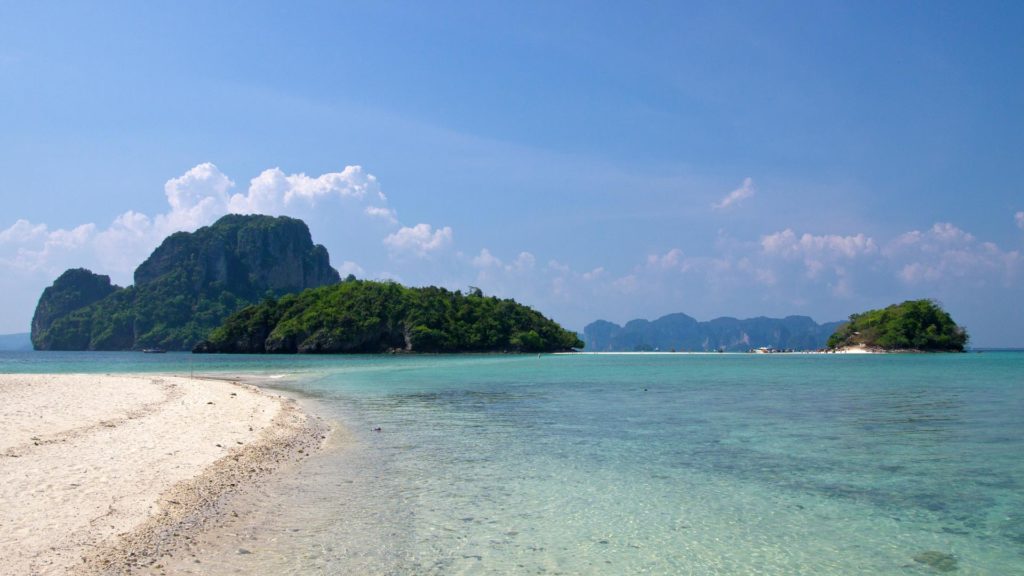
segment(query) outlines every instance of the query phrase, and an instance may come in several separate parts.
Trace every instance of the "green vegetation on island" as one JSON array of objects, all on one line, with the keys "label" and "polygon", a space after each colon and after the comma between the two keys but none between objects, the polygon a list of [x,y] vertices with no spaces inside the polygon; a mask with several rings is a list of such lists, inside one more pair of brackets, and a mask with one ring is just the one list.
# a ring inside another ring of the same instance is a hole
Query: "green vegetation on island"
[{"label": "green vegetation on island", "polygon": [[35,348],[41,350],[125,350],[147,348],[189,350],[230,314],[260,300],[340,281],[337,271],[331,268],[325,247],[313,244],[306,223],[293,218],[256,215],[229,215],[192,233],[180,232],[170,235],[134,272],[135,285],[123,288],[112,285],[109,278],[83,269],[68,270],[43,292],[33,318],[31,338]]},{"label": "green vegetation on island", "polygon": [[410,288],[391,282],[363,281],[350,277],[343,282],[277,298],[271,298],[233,314],[203,342],[196,346],[194,352],[251,353],[376,353],[390,351],[437,353],[460,352],[542,352],[563,351],[584,346],[577,336],[531,308],[511,300],[485,296],[476,288],[465,294],[436,287]]},{"label": "green vegetation on island", "polygon": [[962,352],[969,338],[966,330],[956,324],[940,305],[930,299],[908,301],[881,309],[851,315],[849,321],[838,328],[828,341],[828,347],[832,349],[855,346],[888,350],[908,350],[933,352],[950,351]]}]

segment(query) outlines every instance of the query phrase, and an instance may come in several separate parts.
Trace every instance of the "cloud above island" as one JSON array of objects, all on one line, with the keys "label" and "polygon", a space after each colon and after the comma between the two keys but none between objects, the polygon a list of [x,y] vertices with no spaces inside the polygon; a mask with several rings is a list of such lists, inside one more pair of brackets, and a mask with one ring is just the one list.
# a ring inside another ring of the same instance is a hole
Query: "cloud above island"
[{"label": "cloud above island", "polygon": [[451,245],[453,238],[453,233],[451,228],[447,226],[435,230],[430,224],[421,223],[411,227],[404,227],[384,238],[383,243],[393,252],[399,254],[411,254],[421,258],[426,257]]},{"label": "cloud above island", "polygon": [[[277,167],[265,170],[251,180],[245,192],[234,192],[236,184],[213,163],[207,162],[195,166],[179,176],[167,180],[163,188],[168,210],[153,216],[132,210],[120,213],[106,228],[91,222],[68,229],[52,229],[46,224],[20,219],[0,232],[0,266],[54,277],[68,267],[87,266],[111,275],[121,282],[130,281],[132,270],[167,236],[178,231],[193,231],[229,213],[251,213],[303,216],[331,200],[346,202],[340,208],[390,226],[398,226],[397,211],[390,207],[376,177],[357,165],[350,165],[339,171],[312,177],[303,173],[289,174]],[[397,251],[410,250],[420,256],[450,245],[453,233],[449,226],[435,231],[427,224],[419,224],[411,228],[402,228],[384,238],[385,243]],[[358,264],[346,262],[347,270],[363,270]],[[430,238],[423,238],[424,230]]]}]

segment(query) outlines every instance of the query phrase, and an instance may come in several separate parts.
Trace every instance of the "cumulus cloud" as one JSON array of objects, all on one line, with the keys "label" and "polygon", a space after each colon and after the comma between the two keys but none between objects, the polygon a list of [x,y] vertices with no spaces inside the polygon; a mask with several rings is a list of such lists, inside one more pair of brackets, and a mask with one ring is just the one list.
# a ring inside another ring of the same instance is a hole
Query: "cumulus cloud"
[{"label": "cumulus cloud", "polygon": [[383,242],[392,252],[402,254],[412,254],[418,257],[426,257],[452,244],[453,234],[452,229],[447,226],[435,230],[430,224],[421,223],[411,227],[403,227],[384,238]]},{"label": "cumulus cloud", "polygon": [[[359,166],[346,166],[343,170],[312,177],[302,174],[286,174],[279,167],[266,170],[251,180],[246,193],[231,193],[236,184],[214,164],[207,162],[193,167],[180,176],[169,179],[163,187],[168,209],[154,216],[131,210],[121,213],[105,228],[89,223],[69,229],[51,229],[45,224],[19,220],[0,233],[0,264],[25,270],[40,270],[52,275],[69,266],[90,266],[111,274],[123,281],[129,279],[131,271],[167,236],[178,231],[191,231],[211,223],[227,213],[259,213],[277,215],[303,207],[307,208],[331,197],[375,202],[373,206],[366,206],[364,212],[368,217],[383,219],[390,224],[397,224],[396,212],[385,205],[386,199],[375,176],[366,172]],[[428,242],[423,250],[431,251],[435,247]]]},{"label": "cumulus cloud", "polygon": [[494,255],[487,248],[483,248],[479,254],[470,260],[472,266],[478,269],[483,273],[487,273],[488,271],[499,270],[509,273],[520,273],[534,270],[536,263],[536,258],[532,253],[524,251],[519,253],[513,261],[506,263]]},{"label": "cumulus cloud", "polygon": [[752,178],[746,177],[741,186],[727,194],[721,201],[712,204],[712,208],[718,210],[726,209],[738,205],[744,200],[755,195],[756,191]]},{"label": "cumulus cloud", "polygon": [[386,202],[386,197],[381,190],[376,177],[364,171],[360,165],[347,166],[340,172],[325,173],[317,177],[310,177],[303,173],[287,174],[277,167],[265,170],[259,175],[251,180],[249,189],[246,194],[238,193],[233,195],[228,202],[228,211],[236,213],[253,213],[278,214],[285,208],[292,207],[299,202],[314,206],[319,201],[330,197],[347,198],[363,200],[369,197]]},{"label": "cumulus cloud", "polygon": [[357,263],[350,261],[345,261],[336,267],[341,277],[344,278],[351,274],[360,277],[365,276],[365,270]]},{"label": "cumulus cloud", "polygon": [[390,223],[394,224],[398,223],[396,211],[390,208],[375,206],[367,206],[364,212],[371,217],[383,219]]},{"label": "cumulus cloud", "polygon": [[798,237],[790,228],[761,238],[761,247],[765,253],[789,257],[801,257],[852,258],[877,252],[877,245],[873,239],[862,234],[858,234],[850,236],[832,235],[822,235],[818,236],[805,233]]},{"label": "cumulus cloud", "polygon": [[885,248],[885,255],[894,262],[899,263],[898,277],[907,284],[935,283],[959,279],[975,285],[983,285],[989,282],[1011,283],[1020,271],[1022,259],[1018,251],[1003,251],[994,243],[980,241],[971,234],[949,223],[936,223],[931,229],[924,231],[911,231],[897,237]]},{"label": "cumulus cloud", "polygon": [[849,284],[842,261],[874,255],[878,253],[878,247],[873,239],[862,234],[844,236],[840,235],[814,235],[807,233],[797,236],[790,228],[782,231],[762,237],[760,244],[762,253],[770,257],[779,257],[785,259],[797,259],[803,262],[805,275],[810,278],[815,278],[828,269],[836,276],[846,279],[841,290],[835,292],[838,296],[849,292]]},{"label": "cumulus cloud", "polygon": [[65,229],[50,230],[45,224],[35,224],[20,218],[10,227],[0,232],[0,265],[6,268],[30,272],[49,272],[53,269],[52,262],[63,255],[80,250],[96,235],[96,227],[92,224],[84,224],[69,230]]},{"label": "cumulus cloud", "polygon": [[1024,211],[1018,211],[1015,215],[1015,221],[1017,226],[1023,230],[1024,230]]},{"label": "cumulus cloud", "polygon": [[229,190],[234,187],[234,183],[212,163],[202,163],[189,170],[182,176],[168,180],[164,187],[167,200],[171,210],[163,216],[168,220],[168,225],[185,229],[199,227],[224,212]]}]

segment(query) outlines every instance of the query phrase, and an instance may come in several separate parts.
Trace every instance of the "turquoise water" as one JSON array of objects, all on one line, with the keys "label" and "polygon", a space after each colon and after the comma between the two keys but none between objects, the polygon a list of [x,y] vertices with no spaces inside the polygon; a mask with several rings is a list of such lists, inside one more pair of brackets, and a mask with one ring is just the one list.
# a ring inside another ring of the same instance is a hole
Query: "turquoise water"
[{"label": "turquoise water", "polygon": [[938,574],[1024,574],[1024,353],[864,356],[776,355],[649,355],[331,357],[253,357],[116,354],[15,353],[0,355],[0,371],[149,371],[272,375],[276,386],[307,397],[317,412],[345,425],[326,450],[305,461],[296,474],[270,482],[238,502],[242,514],[208,536],[176,569],[198,573],[553,574]]}]

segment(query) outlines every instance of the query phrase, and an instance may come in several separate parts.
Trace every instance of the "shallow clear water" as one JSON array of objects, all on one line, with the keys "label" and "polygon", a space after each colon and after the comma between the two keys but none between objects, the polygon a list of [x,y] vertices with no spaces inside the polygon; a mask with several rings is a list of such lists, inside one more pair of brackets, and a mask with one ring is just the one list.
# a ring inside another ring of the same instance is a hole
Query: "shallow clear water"
[{"label": "shallow clear water", "polygon": [[200,573],[561,574],[933,574],[954,568],[956,574],[1024,574],[1024,353],[867,356],[657,355],[329,357],[245,357],[166,355],[25,353],[0,355],[0,371],[155,371],[275,375],[275,385],[311,398],[312,409],[345,425],[323,452],[306,460],[295,474],[276,479],[238,500],[240,514],[207,536],[175,569]]}]

